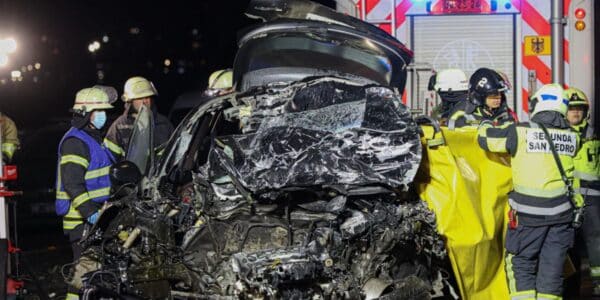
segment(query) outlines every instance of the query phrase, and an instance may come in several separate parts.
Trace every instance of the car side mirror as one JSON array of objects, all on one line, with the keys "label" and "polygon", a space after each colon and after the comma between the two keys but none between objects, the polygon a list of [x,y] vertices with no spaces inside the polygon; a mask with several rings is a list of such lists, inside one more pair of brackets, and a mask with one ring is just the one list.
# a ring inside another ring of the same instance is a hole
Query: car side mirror
[{"label": "car side mirror", "polygon": [[122,161],[115,164],[110,168],[110,179],[113,187],[119,187],[130,184],[134,184],[136,185],[142,180],[142,175],[137,165],[132,162],[128,161]]}]

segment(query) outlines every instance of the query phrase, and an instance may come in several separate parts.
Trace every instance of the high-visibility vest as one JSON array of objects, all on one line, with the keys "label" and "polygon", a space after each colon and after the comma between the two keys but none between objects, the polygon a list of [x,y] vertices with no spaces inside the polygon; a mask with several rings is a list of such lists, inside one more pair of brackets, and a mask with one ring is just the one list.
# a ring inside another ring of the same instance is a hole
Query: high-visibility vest
[{"label": "high-visibility vest", "polygon": [[575,168],[574,177],[580,180],[580,185],[578,190],[585,198],[596,197],[600,197],[600,190],[599,190],[593,186],[600,186],[600,164],[600,140],[595,135],[594,130],[585,120],[582,124],[573,127],[580,134],[581,142],[581,147],[574,159]]},{"label": "high-visibility vest", "polygon": [[4,115],[0,113],[0,133],[2,136],[1,152],[10,160],[11,160],[16,150],[18,149],[19,145],[18,133],[17,128],[15,124],[11,119]]},{"label": "high-visibility vest", "polygon": [[[466,121],[467,126],[478,126],[485,117],[481,111],[481,108],[478,107],[473,113],[468,113],[463,110],[459,110],[453,113],[448,122],[448,126],[447,126],[450,130],[454,130],[456,126],[456,122],[459,118],[464,117]],[[505,111],[500,114],[489,120],[493,123],[503,124],[507,124],[514,123],[514,120],[511,119],[511,114],[509,111]]]},{"label": "high-visibility vest", "polygon": [[[80,205],[88,201],[93,201],[97,203],[104,203],[109,199],[111,185],[109,175],[110,166],[114,163],[114,158],[111,152],[82,130],[75,128],[71,128],[62,139],[59,145],[59,159],[57,168],[56,197],[55,206],[57,215],[63,216],[63,229],[70,230],[83,223],[84,219],[76,208]],[[71,197],[65,191],[61,179],[60,169],[61,164],[72,163],[78,164],[86,168],[85,181],[87,192]],[[90,159],[76,155],[60,155],[63,142],[70,137],[76,138],[84,142],[89,149]]]},{"label": "high-visibility vest", "polygon": [[[543,131],[535,123],[531,123],[531,127],[520,125],[516,126],[517,140],[517,150],[511,161],[514,191],[527,197],[510,197],[509,202],[511,207],[521,213],[540,216],[553,216],[562,214],[573,209],[570,199],[566,197],[568,190],[563,180]],[[573,180],[574,165],[573,158],[577,152],[578,142],[578,135],[571,130],[547,128],[554,143],[568,180]]]}]

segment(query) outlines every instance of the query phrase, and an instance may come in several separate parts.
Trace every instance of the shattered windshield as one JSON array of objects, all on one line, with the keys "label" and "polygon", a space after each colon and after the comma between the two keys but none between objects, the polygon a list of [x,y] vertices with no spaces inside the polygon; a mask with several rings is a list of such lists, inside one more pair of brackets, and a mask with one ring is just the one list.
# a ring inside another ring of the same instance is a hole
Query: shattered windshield
[{"label": "shattered windshield", "polygon": [[[191,155],[196,159],[197,153],[189,153],[193,148],[192,142],[194,137],[203,134],[198,132],[203,124],[212,123],[211,119],[214,115],[213,112],[218,109],[223,107],[234,94],[230,94],[225,96],[214,98],[192,110],[176,129],[168,143],[163,154],[156,165],[156,169],[151,173],[155,176],[161,176],[182,165],[182,161]],[[205,136],[199,136],[200,140]],[[204,140],[200,142],[206,142]]]}]

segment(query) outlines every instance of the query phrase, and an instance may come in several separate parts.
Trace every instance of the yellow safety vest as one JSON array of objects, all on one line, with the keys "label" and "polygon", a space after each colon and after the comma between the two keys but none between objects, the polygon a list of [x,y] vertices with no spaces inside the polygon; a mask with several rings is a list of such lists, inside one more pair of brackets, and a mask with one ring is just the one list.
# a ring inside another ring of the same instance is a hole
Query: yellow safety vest
[{"label": "yellow safety vest", "polygon": [[[485,117],[481,111],[481,108],[478,107],[473,113],[468,113],[463,110],[458,110],[449,118],[447,127],[451,130],[454,130],[456,126],[456,121],[462,117],[464,117],[466,122],[467,126],[473,126],[477,127]],[[509,117],[509,112],[505,111],[492,119],[489,120],[494,123],[500,123],[500,121]],[[511,121],[507,121],[503,122],[503,126],[507,126],[515,122]]]},{"label": "yellow safety vest", "polygon": [[2,136],[2,141],[1,150],[8,158],[10,160],[19,146],[18,132],[15,123],[11,119],[4,115],[0,113],[0,129]]},{"label": "yellow safety vest", "polygon": [[[576,181],[580,180],[583,182],[589,182],[600,181],[600,140],[595,136],[593,128],[585,121],[581,124],[573,127],[580,134],[581,142],[581,148],[574,159],[575,170],[574,175]],[[584,187],[579,188],[580,193],[584,196],[600,196],[600,191],[588,188],[583,184]],[[577,186],[580,186],[579,181]]]},{"label": "yellow safety vest", "polygon": [[[564,183],[548,143],[542,130],[532,123],[532,127],[517,126],[517,150],[512,160],[512,171],[514,191],[524,195],[537,198],[536,205],[525,205],[512,200],[510,204],[516,211],[537,215],[554,215],[562,213],[572,208],[570,201],[565,197],[564,201],[552,203],[542,200],[550,198],[556,198],[567,194],[567,187]],[[549,134],[551,135],[567,177],[571,180],[573,179],[574,165],[573,158],[577,152],[578,140],[578,135],[570,130],[558,129],[548,129]]]}]

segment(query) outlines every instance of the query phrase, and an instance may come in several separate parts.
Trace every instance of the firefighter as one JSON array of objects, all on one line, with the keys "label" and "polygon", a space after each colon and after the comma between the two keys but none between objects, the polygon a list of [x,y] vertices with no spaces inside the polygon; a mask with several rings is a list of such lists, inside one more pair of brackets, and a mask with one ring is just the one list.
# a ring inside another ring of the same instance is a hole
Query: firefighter
[{"label": "firefighter", "polygon": [[576,88],[570,88],[565,91],[565,98],[569,99],[569,109],[567,113],[567,119],[574,130],[579,134],[581,141],[581,148],[574,160],[575,166],[575,171],[574,175],[576,184],[585,200],[585,216],[582,227],[583,238],[585,242],[588,254],[590,265],[590,271],[594,287],[593,291],[594,295],[600,295],[600,157],[600,140],[596,135],[593,128],[588,122],[590,115],[588,98],[582,91]]},{"label": "firefighter", "polygon": [[219,70],[214,72],[209,76],[208,85],[206,92],[207,95],[212,96],[219,96],[227,94],[233,91],[233,75],[231,69],[225,69]]},{"label": "firefighter", "polygon": [[118,154],[118,159],[125,158],[133,130],[135,119],[142,106],[145,106],[151,110],[154,117],[153,136],[155,149],[167,142],[174,130],[174,128],[170,121],[164,116],[158,113],[155,105],[154,100],[158,93],[152,82],[142,77],[136,76],[128,79],[125,84],[122,99],[125,103],[125,108],[123,114],[116,119],[112,124],[109,129],[104,142],[113,152]]},{"label": "firefighter", "polygon": [[[85,224],[94,224],[98,217],[101,205],[109,199],[110,189],[109,168],[114,163],[115,159],[112,153],[101,144],[106,121],[106,110],[114,108],[111,104],[117,97],[116,89],[105,87],[96,86],[80,90],[76,95],[75,103],[72,108],[73,118],[71,122],[72,126],[63,137],[59,144],[56,192],[56,213],[63,218],[63,230],[68,237],[72,247],[75,265],[81,256],[83,250],[78,243],[83,235]],[[77,299],[78,287],[70,285],[67,299]]]},{"label": "firefighter", "polygon": [[0,126],[2,143],[1,148],[2,156],[3,160],[7,163],[11,162],[15,152],[18,148],[20,144],[18,137],[18,133],[17,128],[13,120],[4,114],[0,113]]},{"label": "firefighter", "polygon": [[516,114],[508,108],[506,101],[506,95],[509,85],[505,80],[502,75],[495,71],[487,68],[480,68],[473,73],[469,80],[469,101],[473,104],[474,110],[467,109],[459,110],[452,114],[448,123],[448,127],[453,130],[455,127],[476,126],[484,120],[491,121],[494,125],[510,124],[517,121]]},{"label": "firefighter", "polygon": [[[513,190],[508,195],[511,209],[509,215],[509,227],[506,234],[506,270],[511,299],[560,299],[562,294],[562,274],[567,252],[574,242],[574,220],[580,220],[579,215],[575,214],[584,205],[581,195],[572,193],[572,183],[574,168],[574,158],[578,145],[578,136],[571,128],[565,117],[567,112],[567,101],[563,97],[563,88],[557,84],[550,84],[542,87],[535,95],[532,104],[531,123],[525,123],[494,127],[489,120],[483,121],[478,130],[478,140],[480,147],[487,151],[505,153],[512,155],[512,170]],[[552,151],[547,138],[551,138],[556,151]]]},{"label": "firefighter", "polygon": [[439,120],[441,125],[446,125],[448,119],[453,112],[457,110],[465,110],[466,108],[468,92],[468,80],[466,75],[461,69],[445,69],[432,76],[429,83],[429,90],[433,90],[439,95],[441,102],[434,110],[432,117]]}]

